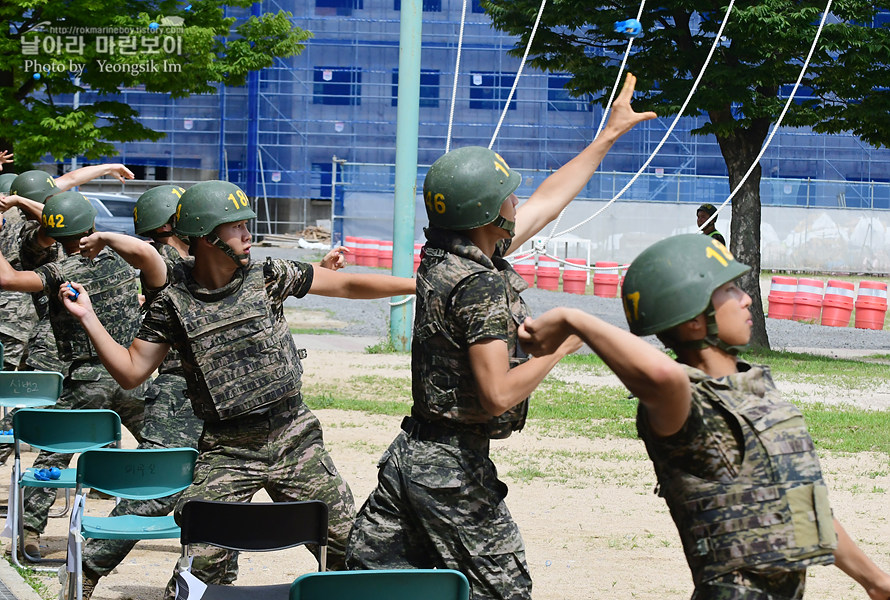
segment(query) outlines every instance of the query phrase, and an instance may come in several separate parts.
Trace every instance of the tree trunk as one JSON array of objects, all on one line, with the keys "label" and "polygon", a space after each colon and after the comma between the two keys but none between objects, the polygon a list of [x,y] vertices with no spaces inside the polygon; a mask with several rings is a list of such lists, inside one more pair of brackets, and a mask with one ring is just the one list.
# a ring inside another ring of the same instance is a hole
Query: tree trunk
[{"label": "tree trunk", "polygon": [[[761,168],[759,163],[732,200],[732,224],[730,242],[730,250],[739,262],[750,266],[751,270],[739,280],[739,285],[752,299],[751,312],[753,324],[750,346],[769,349],[769,341],[766,329],[760,287],[761,255],[761,211],[760,192]],[[734,190],[756,158],[766,137],[769,121],[759,119],[749,129],[737,129],[730,134],[716,137],[728,169],[730,188]],[[729,111],[717,114],[712,113],[711,118],[726,122]]]},{"label": "tree trunk", "polygon": [[[4,119],[0,118],[0,151],[5,150],[12,152],[14,151],[13,145],[13,141],[7,134],[11,132],[11,123]],[[0,69],[0,88],[9,89],[14,85],[14,75],[13,71],[6,69]],[[13,171],[11,169],[7,172]],[[8,96],[11,98],[11,94]]]}]

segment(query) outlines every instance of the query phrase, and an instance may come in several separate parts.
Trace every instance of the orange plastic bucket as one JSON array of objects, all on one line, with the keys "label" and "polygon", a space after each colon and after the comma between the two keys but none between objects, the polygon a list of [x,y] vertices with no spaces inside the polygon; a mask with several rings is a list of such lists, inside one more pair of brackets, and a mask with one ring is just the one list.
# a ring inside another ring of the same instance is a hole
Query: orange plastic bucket
[{"label": "orange plastic bucket", "polygon": [[379,247],[377,239],[358,238],[356,244],[356,264],[362,266],[370,266],[374,267],[378,266]]},{"label": "orange plastic bucket", "polygon": [[539,289],[554,290],[558,290],[560,273],[558,261],[549,257],[543,256],[538,257],[537,276],[537,286]]},{"label": "orange plastic bucket", "polygon": [[582,258],[569,258],[564,265],[563,276],[563,291],[569,293],[584,295],[586,291],[588,273],[586,260]]},{"label": "orange plastic bucket", "polygon": [[770,291],[768,297],[768,318],[781,319],[791,319],[793,314],[794,300],[798,283],[797,278],[780,276],[772,276]]},{"label": "orange plastic bucket", "polygon": [[618,289],[620,277],[619,270],[619,266],[617,262],[599,261],[595,263],[595,269],[593,279],[594,295],[600,297],[615,298],[618,294]]},{"label": "orange plastic bucket", "polygon": [[836,280],[828,280],[823,298],[821,324],[826,326],[841,327],[848,327],[854,309],[855,285],[851,282]]},{"label": "orange plastic bucket", "polygon": [[393,249],[393,241],[382,240],[378,242],[378,266],[392,269]]},{"label": "orange plastic bucket", "polygon": [[824,284],[820,279],[800,278],[798,282],[798,286],[794,298],[794,303],[792,319],[801,322],[816,323],[819,319],[822,306],[822,299]]},{"label": "orange plastic bucket", "polygon": [[513,264],[514,269],[525,281],[529,287],[534,287],[535,283],[535,259],[534,254],[530,253],[517,258]]},{"label": "orange plastic bucket", "polygon": [[873,281],[860,281],[859,290],[855,303],[855,328],[882,330],[887,309],[887,283]]},{"label": "orange plastic bucket", "polygon": [[424,244],[418,243],[414,243],[413,260],[413,269],[415,273],[419,267],[423,245]]}]

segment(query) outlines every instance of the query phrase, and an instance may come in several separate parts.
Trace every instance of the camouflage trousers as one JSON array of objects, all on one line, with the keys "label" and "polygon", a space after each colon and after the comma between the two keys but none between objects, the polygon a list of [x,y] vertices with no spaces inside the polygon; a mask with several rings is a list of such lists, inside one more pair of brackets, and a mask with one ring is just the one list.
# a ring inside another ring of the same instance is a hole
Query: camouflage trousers
[{"label": "camouflage trousers", "polygon": [[27,343],[17,339],[4,333],[0,332],[0,344],[2,344],[2,354],[3,360],[0,366],[1,370],[12,371],[17,370],[24,354]]},{"label": "camouflage trousers", "polygon": [[[281,401],[266,414],[245,416],[217,423],[206,423],[200,441],[194,481],[179,500],[174,514],[178,520],[183,504],[191,499],[220,500],[239,502],[249,501],[259,489],[265,489],[273,501],[299,501],[315,499],[324,501],[329,507],[328,570],[343,570],[346,539],[354,518],[355,508],[351,490],[339,474],[324,446],[320,423],[299,397]],[[237,576],[237,562],[227,560],[236,553],[214,547],[196,544],[192,548],[192,573],[206,583],[225,584],[234,582]],[[167,594],[172,590],[172,579]]]},{"label": "camouflage trousers", "polygon": [[[64,381],[62,394],[54,409],[111,409],[118,413],[122,422],[140,443],[144,409],[144,385],[130,391],[124,390],[103,367],[90,363],[73,366]],[[46,525],[48,512],[56,497],[56,489],[27,487],[24,493],[24,507],[23,522],[26,529],[42,533]],[[41,451],[33,463],[34,468],[67,468],[73,455]]]},{"label": "camouflage trousers", "polygon": [[[181,375],[161,374],[153,380],[146,394],[143,434],[144,440],[138,448],[191,447],[196,448],[203,424],[193,413],[190,402],[184,393],[186,386],[185,380]],[[91,539],[84,545],[83,560],[84,571],[93,576],[106,576],[121,562],[136,544],[136,540],[111,540]],[[128,515],[151,516],[164,516],[172,512],[181,493],[163,498],[143,501],[122,499],[111,512],[109,516]]]},{"label": "camouflage trousers", "polygon": [[30,370],[55,371],[65,374],[68,370],[68,365],[59,358],[55,337],[48,317],[39,320],[33,328],[28,342],[25,362]]},{"label": "camouflage trousers", "polygon": [[698,585],[693,594],[691,600],[801,600],[804,594],[806,579],[806,569],[802,569],[795,571],[789,571],[772,574],[761,574],[748,571],[734,571],[718,578]]},{"label": "camouflage trousers", "polygon": [[487,448],[468,449],[443,443],[417,440],[400,433],[379,462],[378,485],[359,512],[347,546],[347,568],[351,570],[415,568],[447,568],[462,571],[470,581],[471,599],[530,599],[532,585],[520,532],[504,502],[508,487],[497,478],[496,468],[489,458]]}]

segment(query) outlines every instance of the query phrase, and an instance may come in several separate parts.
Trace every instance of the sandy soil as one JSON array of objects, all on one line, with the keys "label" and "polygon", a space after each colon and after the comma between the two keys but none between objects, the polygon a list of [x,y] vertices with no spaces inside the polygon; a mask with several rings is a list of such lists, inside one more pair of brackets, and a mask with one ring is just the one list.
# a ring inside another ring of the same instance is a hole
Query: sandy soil
[{"label": "sandy soil", "polygon": [[[494,443],[493,456],[503,479],[511,486],[507,501],[524,535],[536,599],[597,598],[686,599],[691,593],[691,584],[676,531],[662,500],[653,494],[655,479],[641,442],[633,440],[593,439],[545,435],[532,423],[521,433]],[[834,512],[865,551],[883,567],[890,570],[890,461],[885,453],[823,454],[823,467],[830,487]],[[400,418],[372,416],[350,411],[321,410],[317,412],[325,428],[326,443],[360,506],[375,484],[377,459],[397,432]],[[178,544],[169,542],[140,542],[122,565],[101,582],[93,597],[99,600],[130,598],[145,600],[158,598],[177,558]],[[410,378],[407,356],[315,352],[307,359],[307,383],[364,375]],[[314,568],[307,551],[295,548],[285,553],[242,555],[240,584],[282,583]],[[810,569],[808,600],[840,600],[867,597],[860,587],[834,567]],[[44,540],[48,551],[62,557],[66,521],[53,518]],[[820,397],[848,403],[865,395],[847,389],[819,390]],[[609,377],[580,376],[560,369],[558,377],[585,384],[614,383]],[[111,501],[88,500],[88,512],[107,515]],[[524,482],[516,475],[531,466],[546,474]],[[875,408],[887,409],[888,388],[872,394],[884,398]],[[8,481],[8,467],[0,468],[0,481]],[[53,590],[57,588],[52,579],[46,579]]]}]

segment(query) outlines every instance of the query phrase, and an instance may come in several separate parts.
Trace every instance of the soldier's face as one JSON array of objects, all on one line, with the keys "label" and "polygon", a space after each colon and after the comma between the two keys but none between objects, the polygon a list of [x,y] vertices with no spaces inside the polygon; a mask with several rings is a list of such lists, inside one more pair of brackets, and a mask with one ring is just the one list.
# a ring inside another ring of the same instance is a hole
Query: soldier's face
[{"label": "soldier's face", "polygon": [[217,236],[233,250],[237,254],[242,254],[249,255],[251,246],[251,235],[247,227],[247,221],[244,220],[220,225],[216,229]]},{"label": "soldier's face", "polygon": [[746,345],[750,340],[753,323],[749,308],[752,302],[750,296],[739,288],[735,282],[728,282],[713,292],[712,298],[718,329],[718,334],[721,340],[730,345]]},{"label": "soldier's face", "polygon": [[698,211],[697,214],[697,225],[699,228],[708,220],[709,216],[707,212],[703,211]]}]

